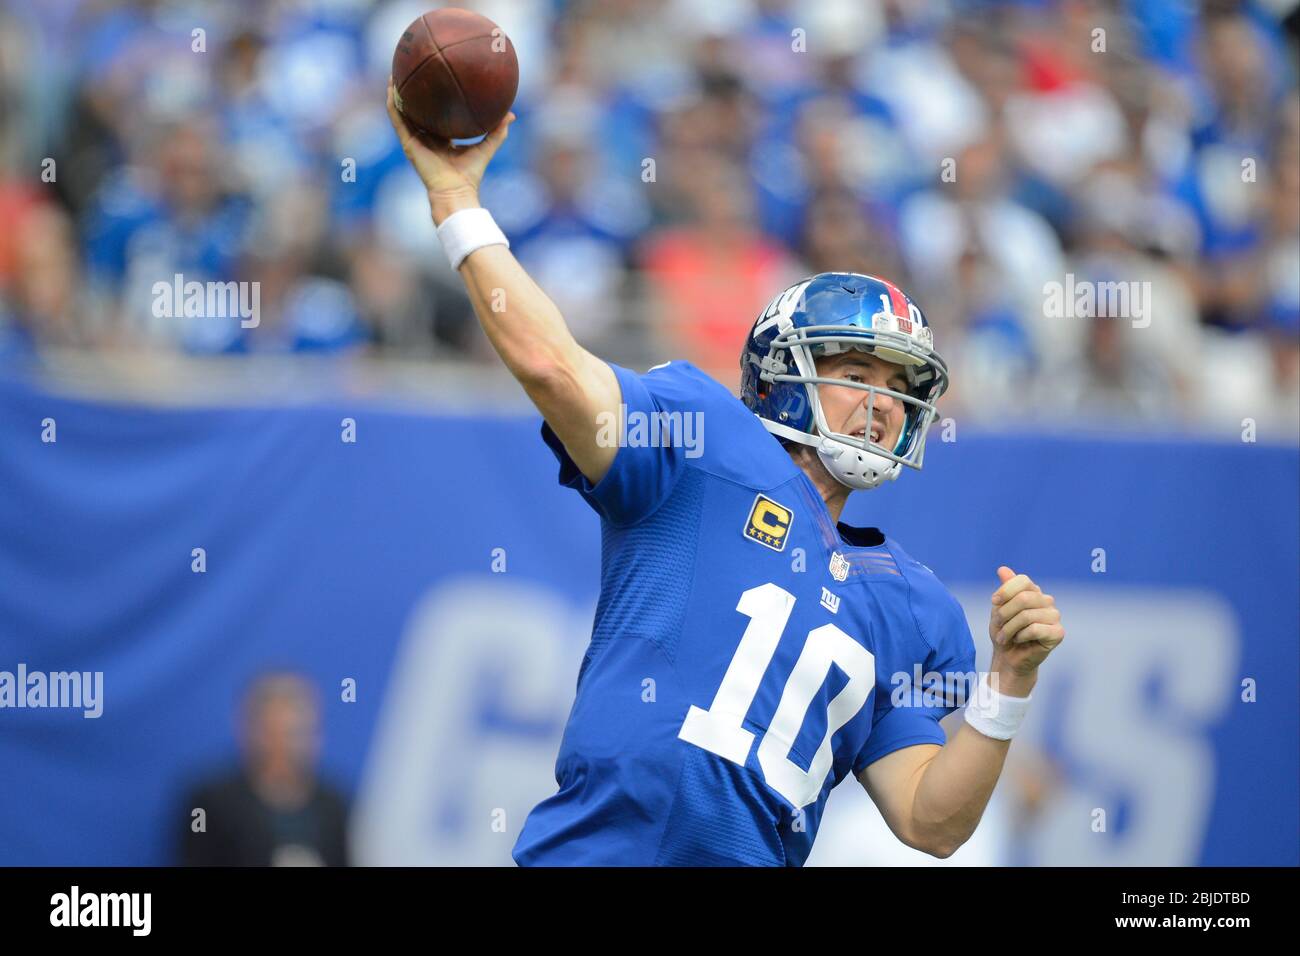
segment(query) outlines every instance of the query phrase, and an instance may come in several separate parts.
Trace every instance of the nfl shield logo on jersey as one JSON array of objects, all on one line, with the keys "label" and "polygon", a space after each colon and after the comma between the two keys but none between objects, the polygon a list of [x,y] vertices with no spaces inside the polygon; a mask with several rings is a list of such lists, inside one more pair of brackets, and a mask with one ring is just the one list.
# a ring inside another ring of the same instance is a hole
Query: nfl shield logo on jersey
[{"label": "nfl shield logo on jersey", "polygon": [[833,553],[830,562],[829,569],[832,576],[836,581],[843,582],[847,577],[849,569],[849,564],[846,558],[837,551]]}]

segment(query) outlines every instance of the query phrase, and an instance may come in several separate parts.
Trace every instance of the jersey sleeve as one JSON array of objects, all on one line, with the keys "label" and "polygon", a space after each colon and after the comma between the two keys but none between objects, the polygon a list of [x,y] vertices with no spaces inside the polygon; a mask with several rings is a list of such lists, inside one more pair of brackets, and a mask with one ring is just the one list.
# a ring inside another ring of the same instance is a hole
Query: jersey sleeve
[{"label": "jersey sleeve", "polygon": [[[886,697],[883,708],[878,700],[873,728],[853,767],[855,776],[870,764],[894,751],[913,745],[931,743],[943,746],[947,738],[939,721],[962,706],[974,689],[975,647],[962,606],[933,578],[934,592],[913,602],[913,612],[925,646],[929,649],[922,664],[923,682],[916,692],[900,695],[903,706],[896,706],[893,696]],[[951,685],[936,684],[934,695],[944,699],[933,706],[923,706],[930,701],[924,695],[929,682],[923,675],[939,674],[939,681],[956,681]],[[966,698],[957,697],[952,690],[959,690]],[[916,706],[915,696],[921,697],[921,706]],[[877,693],[893,691],[878,687]]]},{"label": "jersey sleeve", "polygon": [[[681,440],[652,440],[658,423],[682,421],[691,411],[692,383],[670,365],[643,375],[609,362],[621,389],[620,420],[603,425],[609,439],[621,443],[608,472],[594,486],[577,468],[557,434],[544,422],[540,433],[559,461],[559,484],[577,490],[592,508],[604,519],[617,526],[629,526],[650,515],[669,497],[683,470],[689,449]],[[666,427],[658,434],[671,436],[671,431]]]}]

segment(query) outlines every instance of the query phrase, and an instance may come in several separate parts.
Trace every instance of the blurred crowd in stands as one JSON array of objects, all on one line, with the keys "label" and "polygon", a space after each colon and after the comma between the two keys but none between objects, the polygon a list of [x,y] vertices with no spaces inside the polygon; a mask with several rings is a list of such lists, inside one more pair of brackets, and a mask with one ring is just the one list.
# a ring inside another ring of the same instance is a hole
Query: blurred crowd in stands
[{"label": "blurred crowd in stands", "polygon": [[[955,381],[946,407],[990,419],[1013,415],[1237,426],[1246,418],[1291,429],[1300,416],[1300,96],[1297,92],[1297,0],[458,0],[501,24],[517,48],[522,76],[512,133],[490,168],[481,193],[527,269],[559,305],[579,340],[599,355],[640,369],[670,358],[691,359],[734,388],[742,338],[767,300],[802,275],[831,270],[883,274],[924,307]],[[395,38],[432,0],[175,0],[0,0],[0,353],[11,359],[50,346],[211,354],[314,352],[494,363],[461,287],[439,250],[420,183],[404,160],[383,108]],[[261,314],[255,329],[232,317],[158,315],[156,283],[257,281]],[[1150,293],[1145,304],[1056,314],[1047,305],[1049,284],[1115,283]]]}]

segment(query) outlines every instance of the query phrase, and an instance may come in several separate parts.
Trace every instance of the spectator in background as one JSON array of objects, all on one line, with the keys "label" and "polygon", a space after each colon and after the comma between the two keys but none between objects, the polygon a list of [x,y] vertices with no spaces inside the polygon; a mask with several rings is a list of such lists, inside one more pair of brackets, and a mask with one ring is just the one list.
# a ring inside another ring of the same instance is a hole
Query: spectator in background
[{"label": "spectator in background", "polygon": [[223,151],[230,164],[232,180],[258,200],[272,200],[280,190],[293,185],[307,170],[307,140],[269,100],[265,72],[275,57],[276,48],[268,48],[265,37],[256,29],[247,29],[237,33],[217,52],[216,71],[220,89],[216,109]]},{"label": "spectator in background", "polygon": [[892,204],[902,192],[902,184],[915,175],[914,164],[883,105],[867,97],[842,93],[803,97],[789,113],[789,123],[772,122],[754,148],[750,168],[755,183],[760,221],[765,232],[794,246],[798,242],[801,222],[813,197],[829,191],[852,192],[855,201],[875,219],[892,220]]},{"label": "spectator in background", "polygon": [[1120,299],[1121,315],[1107,312],[1098,291],[1099,309],[1094,315],[1055,319],[1080,326],[1084,337],[1083,351],[1044,369],[1040,407],[1087,417],[1111,417],[1128,423],[1186,419],[1197,401],[1223,402],[1223,392],[1202,387],[1213,379],[1203,376],[1207,356],[1202,355],[1194,296],[1183,274],[1166,263],[1160,243],[1168,231],[1162,221],[1169,208],[1158,193],[1146,192],[1132,165],[1111,162],[1094,170],[1080,188],[1082,196],[1069,269],[1079,284],[1087,282],[1102,290],[1117,282],[1129,290],[1128,299]]},{"label": "spectator in background", "polygon": [[175,274],[182,274],[185,282],[237,281],[239,259],[247,241],[251,207],[243,197],[228,192],[223,185],[224,157],[213,124],[203,118],[156,124],[138,150],[139,162],[105,179],[91,207],[85,232],[87,274],[93,290],[113,303],[123,327],[143,344],[198,353],[243,351],[244,341],[239,317],[157,317],[153,308],[154,283],[172,281]]},{"label": "spectator in background", "polygon": [[696,193],[697,219],[689,225],[653,232],[644,245],[643,260],[653,304],[650,312],[668,344],[667,352],[689,359],[733,391],[738,389],[740,373],[734,343],[745,334],[774,289],[783,287],[798,279],[796,264],[784,249],[754,228],[749,180],[741,168],[716,159],[695,168],[692,180]]},{"label": "spectator in background", "polygon": [[1291,422],[1300,417],[1300,93],[1292,92],[1279,111],[1279,127],[1276,150],[1270,170],[1271,201],[1268,210],[1262,286],[1265,323],[1271,343],[1273,383],[1276,400],[1271,406],[1286,410]]},{"label": "spectator in background", "polygon": [[832,271],[844,271],[872,275],[886,276],[901,286],[910,282],[897,256],[897,248],[892,236],[883,224],[870,218],[854,194],[846,190],[831,189],[817,195],[809,203],[803,223],[803,234],[799,249],[802,257],[803,271],[810,275]]},{"label": "spectator in background", "polygon": [[[709,341],[750,309],[749,280],[801,255],[816,268],[910,275],[963,386],[947,398],[998,415],[1022,411],[1023,384],[1050,390],[1061,368],[1091,369],[1108,331],[1043,316],[1043,285],[1085,267],[1135,282],[1172,272],[1192,294],[1197,326],[1182,347],[1206,355],[1191,365],[1220,384],[1176,388],[1175,402],[1217,428],[1251,417],[1291,421],[1300,375],[1295,57],[1300,16],[1291,0],[914,2],[910,0],[581,0],[560,4],[509,1],[480,8],[512,34],[522,68],[516,124],[482,192],[512,244],[589,345],[631,366],[662,358],[655,337],[685,335],[692,353],[733,380],[732,358],[709,355]],[[141,0],[23,4],[0,0],[0,217],[0,348],[11,353],[51,344],[232,355],[256,351],[381,351],[404,358],[492,359],[459,281],[443,263],[419,182],[404,160],[377,94],[390,68],[394,36],[425,7],[407,1],[222,5],[204,20],[206,50],[194,50],[189,6]],[[190,282],[259,281],[263,328],[245,330],[235,319],[154,317],[150,289],[179,272]],[[1145,226],[1120,229],[1144,275],[1097,264],[1114,235],[1097,230],[1089,193],[1119,176],[1139,197]],[[55,203],[75,225],[71,256],[56,216],[32,219],[31,282],[13,278],[24,203]],[[1175,351],[1157,328],[1120,351],[1143,350],[1163,368]],[[80,294],[58,293],[52,275],[67,275]],[[1172,310],[1184,316],[1184,299],[1171,279]],[[45,160],[57,158],[58,178],[43,178]],[[1238,401],[1205,402],[1211,390]]]},{"label": "spectator in background", "polygon": [[366,233],[347,245],[344,253],[347,260],[348,282],[362,320],[388,354],[405,359],[427,359],[449,353],[459,361],[489,358],[483,351],[488,348],[463,286],[445,262],[431,256],[421,262],[407,250],[393,247]]},{"label": "spectator in background", "polygon": [[620,311],[632,241],[650,224],[646,187],[634,168],[615,175],[603,169],[600,155],[593,149],[601,110],[597,101],[582,87],[571,87],[541,106],[535,119],[537,144],[533,168],[489,188],[485,203],[499,195],[503,229],[507,229],[518,260],[557,303],[576,337],[594,349],[620,330]]},{"label": "spectator in background", "polygon": [[341,279],[345,268],[327,238],[326,204],[318,189],[305,182],[291,185],[263,205],[240,272],[258,277],[260,305],[265,318],[247,334],[249,347],[258,351],[340,352],[365,343],[369,332],[362,323],[351,288]]},{"label": "spectator in background", "polygon": [[3,251],[8,261],[0,270],[0,354],[28,354],[37,346],[72,346],[93,344],[86,324],[75,239],[71,220],[61,208],[50,203],[35,201],[11,209],[12,245]]},{"label": "spectator in background", "polygon": [[[861,59],[861,81],[864,91],[883,102],[896,122],[901,139],[916,159],[922,178],[932,182],[927,174],[937,177],[940,163],[983,135],[993,114],[969,78],[964,75],[934,24],[926,21],[941,14],[937,5],[893,3],[886,5],[889,18],[889,40],[865,51]],[[1000,31],[991,31],[980,35],[977,49],[967,58],[979,65],[987,60],[993,75],[1003,62],[997,47]],[[956,16],[955,21],[983,19],[993,13],[982,13],[978,18]]]},{"label": "spectator in background", "polygon": [[[953,285],[963,256],[976,248],[988,271],[987,287],[996,288],[1000,311],[1013,316],[1031,350],[1041,358],[1075,350],[1078,340],[1071,329],[1043,316],[1043,290],[1045,282],[1062,280],[1065,271],[1062,247],[1056,233],[1041,215],[1019,202],[1010,193],[1012,174],[997,126],[987,136],[957,153],[950,181],[942,181],[937,170],[932,187],[910,197],[900,211],[900,241],[904,262],[925,291],[921,299],[934,290],[958,307]],[[941,318],[936,318],[936,335],[943,335]]]},{"label": "spectator in background", "polygon": [[[319,748],[318,692],[304,677],[290,673],[266,673],[255,680],[245,695],[241,717],[242,764],[193,789],[184,802],[184,832],[180,849],[180,864],[190,866],[346,866],[350,862],[346,839],[347,807],[343,794],[318,778],[316,767]],[[207,829],[195,833],[193,812],[202,809]]]},{"label": "spectator in background", "polygon": [[696,183],[691,173],[700,163],[726,162],[742,166],[746,163],[754,143],[755,126],[758,119],[752,96],[744,88],[736,74],[714,64],[702,66],[693,78],[694,87],[658,118],[659,140],[650,157],[655,161],[653,184],[648,190],[656,222],[662,225],[678,225],[693,218],[697,196]]},{"label": "spectator in background", "polygon": [[658,117],[658,143],[649,158],[654,160],[654,188],[649,191],[655,224],[660,227],[676,227],[688,222],[695,216],[696,184],[693,176],[673,174],[678,171],[696,169],[698,164],[717,159],[710,147],[711,112],[707,98],[694,96]]},{"label": "spectator in background", "polygon": [[1004,414],[1004,410],[1024,405],[1025,387],[1034,381],[1040,358],[1030,337],[1022,308],[996,260],[984,244],[986,240],[978,231],[972,231],[952,271],[940,285],[933,287],[934,296],[926,314],[935,316],[936,335],[946,342],[955,384],[944,397],[951,403],[951,414],[963,414],[986,419]]},{"label": "spectator in background", "polygon": [[1202,93],[1192,132],[1193,153],[1185,186],[1201,221],[1204,261],[1198,286],[1203,319],[1207,324],[1231,330],[1261,327],[1258,303],[1259,276],[1269,195],[1263,185],[1282,94],[1269,59],[1277,53],[1268,47],[1255,24],[1237,6],[1215,1],[1206,5],[1199,54],[1204,71]]},{"label": "spectator in background", "polygon": [[1003,117],[1008,143],[1017,163],[1055,189],[1068,189],[1080,182],[1097,163],[1120,156],[1127,148],[1124,117],[1116,101],[1097,75],[1122,58],[1125,37],[1121,20],[1100,9],[1099,3],[1075,1],[1046,8],[1031,18],[1026,14],[1019,46],[1021,85],[1004,103]]}]

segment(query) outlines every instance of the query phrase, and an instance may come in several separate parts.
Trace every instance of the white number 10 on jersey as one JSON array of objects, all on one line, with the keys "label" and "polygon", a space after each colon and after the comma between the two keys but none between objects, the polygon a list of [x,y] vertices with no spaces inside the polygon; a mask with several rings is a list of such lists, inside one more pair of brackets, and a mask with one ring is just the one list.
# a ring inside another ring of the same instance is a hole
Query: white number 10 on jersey
[{"label": "white number 10 on jersey", "polygon": [[[797,809],[816,801],[832,767],[831,737],[863,708],[874,686],[874,656],[833,623],[829,623],[811,630],[784,688],[775,713],[758,747],[758,758],[766,783]],[[744,766],[755,736],[742,726],[797,600],[793,595],[772,582],[743,592],[736,609],[751,619],[708,710],[692,705],[678,734],[678,738]],[[833,664],[838,665],[850,679],[827,708],[827,730],[806,772],[790,759],[790,752],[814,698]]]}]

